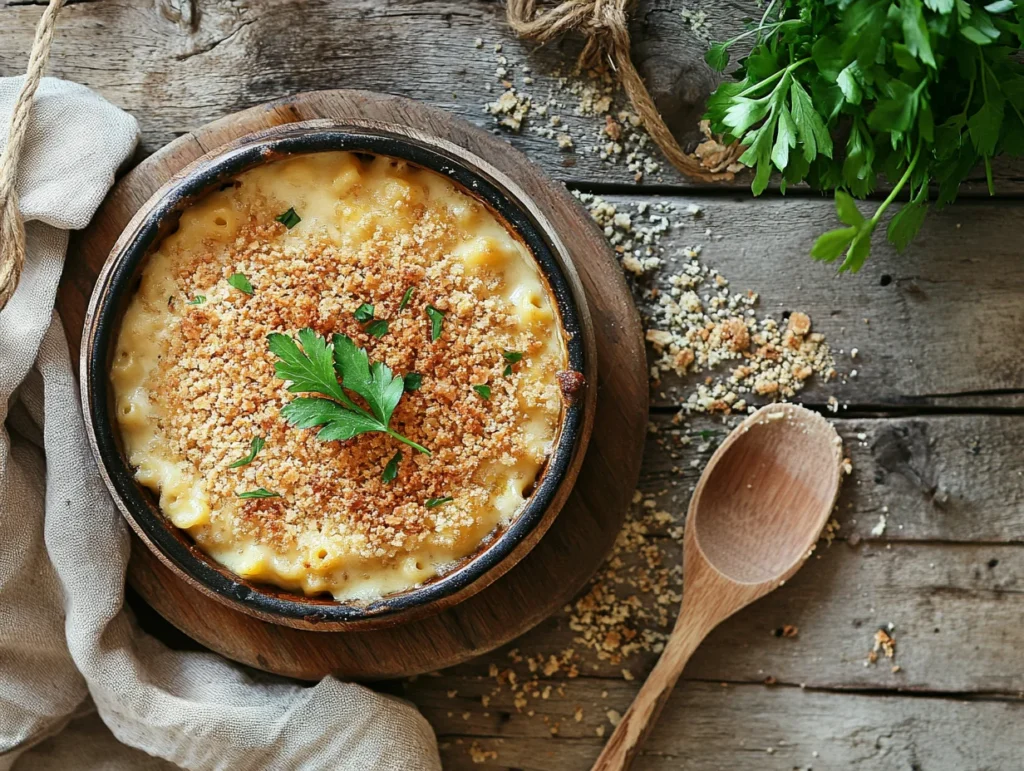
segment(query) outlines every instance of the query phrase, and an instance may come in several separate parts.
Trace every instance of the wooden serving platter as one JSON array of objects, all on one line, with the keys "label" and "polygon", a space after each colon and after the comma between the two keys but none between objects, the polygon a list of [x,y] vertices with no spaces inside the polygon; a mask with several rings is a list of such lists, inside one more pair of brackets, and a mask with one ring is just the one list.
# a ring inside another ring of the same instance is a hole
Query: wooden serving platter
[{"label": "wooden serving platter", "polygon": [[647,423],[648,395],[644,346],[639,318],[626,283],[598,228],[567,192],[506,143],[445,113],[407,99],[359,91],[321,91],[283,99],[234,114],[184,135],[143,161],[113,188],[89,227],[73,238],[57,302],[72,350],[72,361],[77,362],[84,315],[95,279],[123,228],[157,188],[195,159],[246,134],[291,123],[319,119],[378,121],[429,131],[488,160],[520,186],[552,222],[567,247],[584,288],[593,320],[598,356],[598,401],[590,444],[574,488],[558,517],[534,549],[498,580],[462,602],[433,615],[386,628],[340,632],[307,631],[261,621],[213,600],[177,577],[134,536],[127,580],[143,599],[179,630],[212,650],[244,664],[283,675],[312,680],[328,675],[367,680],[410,675],[450,666],[509,642],[564,605],[593,575],[614,542],[638,478]]}]

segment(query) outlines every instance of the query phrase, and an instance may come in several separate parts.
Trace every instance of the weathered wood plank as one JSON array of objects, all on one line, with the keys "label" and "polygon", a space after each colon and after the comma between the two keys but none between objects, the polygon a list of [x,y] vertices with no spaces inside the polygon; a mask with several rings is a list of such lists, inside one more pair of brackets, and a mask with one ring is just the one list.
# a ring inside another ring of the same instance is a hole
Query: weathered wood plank
[{"label": "weathered wood plank", "polygon": [[[1017,546],[900,544],[863,544],[856,548],[837,541],[829,548],[821,547],[797,576],[780,589],[730,619],[712,633],[686,668],[685,679],[757,683],[771,677],[782,683],[821,688],[1016,694],[1024,690],[1024,679],[1018,649],[1022,639],[1020,620],[1024,615],[1024,549]],[[656,662],[657,653],[645,650],[617,658],[600,655],[579,641],[580,633],[570,628],[569,614],[561,612],[511,645],[526,657],[561,655],[570,648],[580,676],[622,679],[624,669],[641,682]],[[650,574],[641,565],[647,554],[622,554],[622,567],[604,584],[622,600],[634,595],[649,614],[656,614],[658,595],[629,584]],[[491,664],[516,671],[520,682],[531,677],[526,663],[514,663],[505,650],[447,671],[446,675],[486,675]],[[896,658],[866,665],[876,631],[894,624]],[[601,625],[600,640],[606,631],[666,632],[670,629],[631,611],[623,623]],[[644,548],[654,548],[666,565],[679,564],[680,545],[668,539],[656,539]],[[777,636],[784,625],[796,626],[800,633],[793,639]],[[671,621],[679,605],[670,601],[664,605]],[[678,583],[671,582],[668,591],[678,591]]]},{"label": "weathered wood plank", "polygon": [[[919,769],[960,771],[1016,768],[1020,761],[1019,748],[1005,733],[1024,717],[1024,701],[962,701],[940,698],[900,698],[842,694],[785,687],[739,686],[686,682],[672,696],[636,766],[647,771],[718,768],[755,771],[801,769]],[[421,707],[439,733],[445,769],[519,769],[534,771],[566,771],[589,768],[612,729],[606,711],[624,712],[636,690],[636,683],[602,682],[584,678],[564,683],[565,695],[531,701],[532,717],[518,711],[506,692],[493,696],[487,709],[479,701],[491,691],[486,680],[450,678],[422,678],[408,687],[407,694]],[[604,738],[595,734],[603,727]]]},{"label": "weathered wood plank", "polygon": [[[971,415],[835,420],[855,472],[844,482],[836,516],[842,527],[837,537],[851,540],[1024,543],[1024,460],[1019,449],[1024,445],[1024,418],[1013,415]],[[720,417],[693,416],[677,427],[666,414],[651,418],[656,433],[649,433],[640,485],[646,493],[666,492],[658,499],[659,507],[682,514],[702,468],[735,419],[725,424]],[[883,514],[888,522],[882,536],[871,536]]]},{"label": "weathered wood plank", "polygon": [[[1024,602],[1024,507],[1019,484],[1023,471],[1019,451],[1024,423],[1017,415],[964,415],[836,421],[855,467],[841,495],[836,516],[842,525],[832,546],[821,545],[806,567],[786,586],[727,621],[695,656],[686,677],[735,681],[761,681],[770,676],[781,682],[831,688],[1018,693],[1024,689],[1024,673],[1016,660]],[[673,427],[666,416],[655,416],[657,431],[649,436],[641,487],[653,500],[655,514],[643,517],[647,533],[617,555],[621,565],[600,579],[619,601],[606,604],[605,617],[623,609],[623,600],[635,595],[640,609],[627,610],[623,622],[597,624],[597,634],[666,633],[679,603],[681,548],[676,538],[698,471],[726,431],[720,419],[692,419],[687,426]],[[571,628],[573,613],[563,611],[511,645],[527,657],[561,656],[569,648],[580,675],[620,679],[624,668],[640,682],[656,661],[654,649],[616,657],[614,645],[605,656],[579,640],[580,632]],[[460,675],[484,675],[492,664],[516,671],[521,681],[532,676],[527,665],[510,658],[506,649],[453,670]],[[897,658],[865,667],[876,629],[895,624]],[[796,640],[775,636],[787,623],[800,628]],[[871,534],[883,513],[887,520],[884,533]],[[644,588],[658,580],[660,572],[667,576],[664,587]]]},{"label": "weathered wood plank", "polygon": [[[832,395],[842,404],[880,408],[928,405],[945,408],[969,404],[1007,407],[1024,405],[1024,357],[1017,355],[1017,341],[1024,337],[1024,260],[1020,260],[1019,233],[1024,226],[1024,207],[1012,202],[963,202],[955,208],[934,213],[919,239],[902,256],[877,238],[874,253],[860,273],[836,275],[834,266],[812,262],[808,256],[815,235],[836,225],[832,202],[810,197],[751,200],[737,196],[644,198],[610,196],[606,199],[644,228],[663,213],[649,208],[644,216],[637,215],[638,205],[661,201],[672,205],[677,213],[667,215],[677,225],[661,236],[664,265],[633,281],[643,315],[654,318],[654,327],[664,327],[649,290],[667,291],[670,279],[690,261],[683,250],[702,245],[701,261],[728,279],[731,293],[759,292],[759,312],[784,323],[789,311],[808,312],[815,330],[826,334],[842,378],[827,384],[814,377],[800,400],[822,404]],[[701,372],[681,380],[671,373],[654,392],[656,405],[677,405],[707,373]],[[686,213],[689,205],[700,205],[702,216],[695,218]],[[727,374],[738,362],[730,362],[718,370]]]},{"label": "weathered wood plank", "polygon": [[[300,91],[341,87],[375,90],[425,100],[481,125],[495,125],[481,109],[503,91],[495,69],[504,65],[517,86],[539,103],[556,87],[555,69],[569,70],[581,47],[577,38],[541,48],[515,39],[505,23],[503,4],[489,0],[427,0],[396,5],[363,0],[349,2],[274,0],[239,4],[230,0],[113,0],[72,4],[62,14],[49,72],[88,85],[141,119],[144,151],[149,153],[185,131],[239,109]],[[752,3],[688,0],[687,9],[707,15],[700,36],[681,18],[680,4],[669,0],[642,0],[633,12],[634,60],[651,85],[655,99],[685,145],[696,144],[695,122],[717,77],[702,61],[706,38],[721,39],[734,35],[755,9]],[[583,148],[599,141],[603,118],[573,115],[574,98],[554,93],[565,104],[563,130],[575,138],[576,150],[563,152],[554,140],[525,130],[508,138],[560,179],[633,184],[634,174],[622,163],[609,165]],[[5,0],[2,7],[4,35],[0,45],[0,74],[21,73],[40,11],[39,4]],[[1003,162],[996,167],[997,187],[1003,193],[1024,190],[1024,164]],[[680,174],[667,167],[647,180],[693,187]],[[510,64],[500,65],[492,46],[499,41]],[[981,174],[969,188],[981,191]],[[545,128],[546,118],[538,117],[532,125]],[[473,46],[477,37],[485,42],[479,50]]]}]

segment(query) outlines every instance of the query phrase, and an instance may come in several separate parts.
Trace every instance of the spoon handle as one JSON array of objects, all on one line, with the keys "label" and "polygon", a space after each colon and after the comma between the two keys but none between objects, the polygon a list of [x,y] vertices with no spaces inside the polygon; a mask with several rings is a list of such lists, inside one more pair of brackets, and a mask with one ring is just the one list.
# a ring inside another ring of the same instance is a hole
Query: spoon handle
[{"label": "spoon handle", "polygon": [[711,629],[694,618],[698,623],[680,624],[676,626],[660,658],[631,705],[621,720],[593,766],[591,771],[624,771],[629,768],[654,725],[671,692],[690,657]]}]

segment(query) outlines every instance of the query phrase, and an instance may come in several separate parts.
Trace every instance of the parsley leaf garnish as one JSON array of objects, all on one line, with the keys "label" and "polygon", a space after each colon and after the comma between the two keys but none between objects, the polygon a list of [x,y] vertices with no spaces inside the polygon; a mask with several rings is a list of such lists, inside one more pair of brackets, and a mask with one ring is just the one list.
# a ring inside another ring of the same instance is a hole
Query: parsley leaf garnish
[{"label": "parsley leaf garnish", "polygon": [[191,305],[200,305],[206,302],[207,298],[203,295],[197,295],[186,304]]},{"label": "parsley leaf garnish", "polygon": [[229,468],[234,469],[247,465],[253,462],[258,454],[265,447],[265,440],[261,437],[255,437],[251,440],[249,453],[243,457],[229,465]]},{"label": "parsley leaf garnish", "polygon": [[503,371],[503,376],[510,377],[513,373],[513,365],[521,361],[524,355],[521,352],[505,350],[502,355],[504,359],[507,363]]},{"label": "parsley leaf garnish", "polygon": [[[275,364],[276,376],[289,382],[288,390],[294,393],[313,393],[321,396],[295,398],[281,409],[281,414],[290,424],[299,428],[322,427],[317,435],[321,441],[347,440],[364,433],[375,432],[384,433],[428,455],[431,451],[389,428],[391,417],[404,393],[404,379],[382,362],[369,363],[367,351],[358,347],[348,336],[335,334],[330,343],[310,328],[299,330],[298,337],[303,349],[289,336],[277,333],[268,336],[269,349],[280,359]],[[364,399],[369,408],[369,412],[354,402],[346,391],[351,391]]]},{"label": "parsley leaf garnish", "polygon": [[389,322],[386,320],[381,319],[377,320],[374,320],[365,327],[365,331],[369,334],[378,339],[384,336],[389,331]]},{"label": "parsley leaf garnish", "polygon": [[426,313],[432,322],[431,329],[431,340],[435,341],[440,338],[442,331],[444,318],[445,314],[429,304],[426,309]]},{"label": "parsley leaf garnish", "polygon": [[411,392],[418,390],[422,384],[422,374],[411,372],[404,375],[404,391]]},{"label": "parsley leaf garnish", "polygon": [[254,295],[254,290],[249,280],[243,273],[235,273],[227,279],[229,284],[236,289],[248,295]]},{"label": "parsley leaf garnish", "polygon": [[[754,168],[752,191],[760,195],[777,172],[781,191],[802,181],[817,189],[834,192],[840,227],[822,234],[813,244],[811,257],[828,262],[841,260],[840,271],[860,269],[870,252],[872,238],[890,207],[901,209],[887,222],[886,237],[899,250],[905,249],[919,231],[934,197],[938,207],[955,201],[961,183],[977,165],[984,167],[990,193],[994,193],[991,159],[1000,154],[1024,156],[1024,28],[1020,25],[1021,4],[1012,0],[975,3],[964,0],[881,0],[825,3],[818,0],[774,0],[750,29],[732,39],[712,45],[705,59],[717,71],[726,69],[731,45],[750,37],[750,53],[738,63],[734,82],[724,81],[708,99],[706,115],[712,130],[747,147],[739,161]],[[882,175],[892,189],[864,215],[853,201],[870,197]]]},{"label": "parsley leaf garnish", "polygon": [[370,321],[374,318],[375,308],[373,304],[363,303],[358,307],[354,313],[355,319],[361,323],[364,323]]},{"label": "parsley leaf garnish", "polygon": [[389,483],[397,477],[398,467],[402,460],[402,455],[401,451],[396,451],[395,455],[391,458],[385,467],[381,478],[384,483]]},{"label": "parsley leaf garnish", "polygon": [[407,306],[414,292],[415,288],[414,286],[408,287],[403,296],[398,309],[400,311],[404,310]]},{"label": "parsley leaf garnish", "polygon": [[430,498],[425,501],[425,506],[428,508],[434,508],[453,501],[454,499],[450,496],[443,497],[435,498]]},{"label": "parsley leaf garnish", "polygon": [[286,228],[291,229],[301,222],[301,219],[292,206],[286,211],[275,217],[275,220],[283,224]]},{"label": "parsley leaf garnish", "polygon": [[484,384],[472,385],[473,390],[482,398],[485,400],[489,400],[491,395],[491,389],[489,385]]},{"label": "parsley leaf garnish", "polygon": [[268,490],[265,488],[261,487],[254,490],[236,493],[236,496],[241,499],[254,499],[275,498],[282,497],[280,493]]}]

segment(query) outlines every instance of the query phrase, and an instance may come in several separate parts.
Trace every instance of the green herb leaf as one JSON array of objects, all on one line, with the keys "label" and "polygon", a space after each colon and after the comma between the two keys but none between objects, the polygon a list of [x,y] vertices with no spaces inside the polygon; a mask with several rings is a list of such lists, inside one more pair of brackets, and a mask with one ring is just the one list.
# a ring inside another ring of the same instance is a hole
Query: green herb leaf
[{"label": "green herb leaf", "polygon": [[275,365],[275,373],[278,378],[291,382],[287,389],[294,393],[319,393],[345,403],[347,398],[336,378],[335,372],[334,353],[325,340],[309,328],[302,330],[297,334],[304,350],[300,350],[298,344],[289,336],[278,333],[273,333],[267,337],[270,351],[280,359]]},{"label": "green herb leaf", "polygon": [[397,451],[393,457],[389,461],[385,467],[381,478],[384,483],[389,483],[397,477],[399,464],[402,462],[402,455],[401,451]]},{"label": "green herb leaf", "polygon": [[253,462],[258,454],[265,447],[265,440],[261,437],[255,437],[251,440],[249,453],[243,457],[229,465],[229,468],[234,469],[247,465]]},{"label": "green herb leaf", "polygon": [[411,372],[404,375],[404,390],[407,392],[412,392],[418,390],[422,384],[422,374]]},{"label": "green herb leaf", "polygon": [[430,498],[425,501],[425,506],[428,508],[434,508],[445,504],[453,501],[454,499],[448,495],[444,497],[434,498]]},{"label": "green herb leaf", "polygon": [[726,43],[713,43],[705,54],[705,60],[712,69],[718,72],[724,71],[728,64],[729,60],[729,55],[728,48]]},{"label": "green herb leaf", "polygon": [[243,499],[254,499],[277,498],[282,497],[280,493],[268,490],[265,488],[261,487],[254,490],[236,493],[236,497]]},{"label": "green herb leaf", "polygon": [[254,294],[253,288],[248,278],[243,273],[235,273],[228,278],[228,283],[236,289],[250,296]]},{"label": "green herb leaf", "polygon": [[916,201],[905,205],[896,213],[890,221],[887,230],[887,238],[901,252],[905,250],[919,231],[927,215],[928,204]]},{"label": "green herb leaf", "polygon": [[371,304],[363,303],[358,307],[354,313],[355,319],[361,323],[368,322],[374,318],[375,307]]},{"label": "green herb leaf", "polygon": [[[390,428],[390,419],[404,392],[404,381],[380,361],[370,365],[366,349],[358,348],[348,336],[335,334],[331,344],[308,327],[298,333],[302,351],[290,336],[275,333],[267,337],[270,350],[281,360],[274,364],[277,377],[290,381],[288,391],[319,394],[330,398],[302,397],[293,400],[282,408],[281,415],[291,424],[300,428],[323,427],[318,434],[319,439],[326,441],[350,439],[360,434],[375,431],[385,433],[423,453],[430,454],[429,450]],[[371,411],[357,405],[347,393],[346,388],[365,399]]]},{"label": "green herb leaf", "polygon": [[837,83],[844,97],[848,103],[855,106],[860,104],[863,94],[861,87],[857,79],[859,68],[856,62],[852,62],[838,73]]},{"label": "green herb leaf", "polygon": [[290,424],[301,429],[305,429],[323,426],[316,436],[322,441],[346,441],[364,433],[387,432],[387,424],[368,414],[352,410],[337,402],[319,397],[298,397],[283,407],[280,414]]},{"label": "green herb leaf", "polygon": [[923,63],[935,69],[936,65],[929,38],[929,32],[921,4],[921,0],[901,0],[902,24],[905,44],[909,52]]},{"label": "green herb leaf", "polygon": [[504,359],[507,363],[503,371],[503,376],[510,377],[513,373],[513,365],[519,362],[523,359],[523,355],[521,352],[505,350],[502,355]]},{"label": "green herb leaf", "polygon": [[489,385],[484,384],[472,385],[473,390],[482,398],[485,400],[489,400],[491,395],[491,389]]},{"label": "green herb leaf", "polygon": [[431,340],[436,341],[441,337],[444,318],[445,314],[429,304],[426,309],[426,313],[431,321]]},{"label": "green herb leaf", "polygon": [[813,259],[826,262],[834,262],[847,248],[857,233],[857,227],[847,227],[826,232],[817,238],[810,252]]},{"label": "green herb leaf", "polygon": [[205,303],[207,299],[205,295],[197,295],[186,304],[191,305],[200,305]]},{"label": "green herb leaf", "polygon": [[379,319],[371,322],[365,327],[365,331],[372,336],[379,339],[389,332],[389,323],[387,320]]},{"label": "green herb leaf", "polygon": [[396,376],[388,366],[382,362],[376,362],[371,366],[365,349],[357,347],[350,337],[336,333],[333,338],[334,358],[338,374],[341,378],[344,388],[353,391],[366,400],[374,416],[385,425],[389,423],[393,412],[404,392],[404,379],[400,376]]},{"label": "green herb leaf", "polygon": [[854,200],[849,194],[840,190],[835,192],[835,204],[837,215],[840,221],[849,226],[859,226],[865,219],[858,209]]},{"label": "green herb leaf", "polygon": [[980,156],[993,156],[998,142],[1004,115],[1004,109],[1002,101],[987,101],[969,118],[967,123],[972,143]]},{"label": "green herb leaf", "polygon": [[291,229],[297,225],[302,220],[293,208],[289,208],[288,210],[275,217],[275,220],[283,224],[287,229]]},{"label": "green herb leaf", "polygon": [[406,290],[399,305],[398,310],[403,311],[407,306],[414,292],[415,288],[414,286],[409,286]]},{"label": "green herb leaf", "polygon": [[869,220],[865,224],[866,226],[859,229],[854,237],[848,250],[844,261],[840,267],[840,272],[857,272],[863,265],[870,250],[871,238],[874,228],[873,221]]}]

